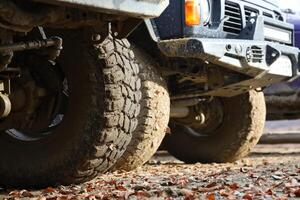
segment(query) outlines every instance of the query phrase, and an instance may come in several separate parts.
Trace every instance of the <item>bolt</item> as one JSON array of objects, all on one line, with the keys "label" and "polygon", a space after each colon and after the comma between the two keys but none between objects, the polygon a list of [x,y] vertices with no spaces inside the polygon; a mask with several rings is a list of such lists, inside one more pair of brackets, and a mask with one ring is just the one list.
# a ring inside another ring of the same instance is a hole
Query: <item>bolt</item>
[{"label": "bolt", "polygon": [[249,62],[250,62],[252,57],[249,53],[248,55],[247,53],[246,58],[248,61]]},{"label": "bolt", "polygon": [[229,51],[230,51],[232,47],[229,43],[227,46],[226,44],[226,50]]},{"label": "bolt", "polygon": [[236,45],[235,50],[237,54],[241,54],[243,49],[241,45]]},{"label": "bolt", "polygon": [[113,34],[116,38],[119,34],[118,32],[114,32]]},{"label": "bolt", "polygon": [[99,41],[101,39],[101,35],[99,34],[93,34],[92,37],[92,41]]}]

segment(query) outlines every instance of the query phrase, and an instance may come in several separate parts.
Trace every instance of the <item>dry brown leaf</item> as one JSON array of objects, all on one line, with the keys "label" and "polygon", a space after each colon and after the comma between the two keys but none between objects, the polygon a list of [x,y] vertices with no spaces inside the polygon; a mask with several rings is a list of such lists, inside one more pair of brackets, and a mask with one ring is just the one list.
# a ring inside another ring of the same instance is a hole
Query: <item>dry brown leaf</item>
[{"label": "dry brown leaf", "polygon": [[209,193],[211,194],[206,195],[206,199],[209,200],[215,200],[215,195],[213,193]]},{"label": "dry brown leaf", "polygon": [[56,198],[58,199],[56,200],[69,200],[68,196],[60,196]]},{"label": "dry brown leaf", "polygon": [[209,188],[217,186],[217,183],[215,182],[213,182],[211,183],[207,185],[206,184],[206,188]]},{"label": "dry brown leaf", "polygon": [[16,190],[12,190],[14,191],[9,192],[9,196],[11,196],[15,198],[20,197],[20,191]]},{"label": "dry brown leaf", "polygon": [[271,195],[273,195],[273,191],[270,189],[269,188],[266,192],[266,194]]},{"label": "dry brown leaf", "polygon": [[229,188],[232,190],[237,190],[239,187],[237,183],[232,183],[234,184],[229,185]]},{"label": "dry brown leaf", "polygon": [[124,186],[120,185],[117,185],[115,188],[120,191],[127,191],[127,190]]},{"label": "dry brown leaf", "polygon": [[49,187],[45,189],[44,188],[43,193],[53,193],[57,191],[53,188],[51,187],[50,187]]},{"label": "dry brown leaf", "polygon": [[21,190],[20,193],[21,196],[24,197],[33,197],[33,194],[26,190]]},{"label": "dry brown leaf", "polygon": [[297,189],[296,189],[294,193],[296,197],[300,197],[300,187]]},{"label": "dry brown leaf", "polygon": [[253,195],[251,194],[245,194],[243,197],[243,199],[249,200],[253,200]]},{"label": "dry brown leaf", "polygon": [[220,195],[224,197],[226,197],[230,196],[230,193],[223,189],[221,190],[220,191]]}]

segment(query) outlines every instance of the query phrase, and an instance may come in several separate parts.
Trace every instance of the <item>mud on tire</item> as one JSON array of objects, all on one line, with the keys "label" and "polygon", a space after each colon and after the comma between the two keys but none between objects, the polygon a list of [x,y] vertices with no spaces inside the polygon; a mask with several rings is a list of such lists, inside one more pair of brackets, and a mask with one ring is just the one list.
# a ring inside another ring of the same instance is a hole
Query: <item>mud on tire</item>
[{"label": "mud on tire", "polygon": [[139,65],[141,81],[142,98],[140,103],[141,105],[141,111],[138,117],[138,124],[137,128],[133,133],[132,139],[125,152],[110,171],[121,170],[130,171],[142,165],[150,159],[157,150],[165,135],[165,132],[168,126],[170,110],[170,100],[167,88],[167,85],[165,81],[158,71],[156,70],[157,64],[154,60],[138,47],[134,46],[132,48],[134,52],[136,60]]},{"label": "mud on tire", "polygon": [[139,101],[141,97],[138,65],[134,61],[134,54],[129,48],[128,40],[119,40],[109,37],[100,45],[92,46],[80,41],[80,33],[75,35],[71,33],[64,36],[64,50],[61,56],[60,62],[68,82],[70,93],[69,97],[68,108],[60,125],[48,136],[39,140],[27,141],[13,137],[5,132],[0,133],[0,185],[16,187],[38,187],[60,184],[76,183],[88,180],[112,166],[125,150],[137,125],[137,116],[139,112]]},{"label": "mud on tire", "polygon": [[196,132],[198,131],[177,123],[171,123],[171,134],[167,135],[164,142],[165,148],[175,157],[187,163],[191,163],[202,162],[206,163],[213,162],[230,162],[235,161],[246,156],[257,143],[262,135],[264,126],[266,113],[264,97],[262,92],[251,91],[248,93],[234,97],[221,99],[223,104],[224,114],[223,120],[221,124],[211,135],[205,136],[201,136],[201,132]]}]

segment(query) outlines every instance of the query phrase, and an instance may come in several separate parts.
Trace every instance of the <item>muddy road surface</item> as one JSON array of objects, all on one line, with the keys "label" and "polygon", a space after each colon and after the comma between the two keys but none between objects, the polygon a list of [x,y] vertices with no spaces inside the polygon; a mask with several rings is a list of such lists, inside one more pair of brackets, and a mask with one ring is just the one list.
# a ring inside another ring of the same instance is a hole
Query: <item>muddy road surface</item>
[{"label": "muddy road surface", "polygon": [[0,199],[14,199],[61,200],[68,200],[87,199],[89,200],[100,199],[205,199],[211,200],[218,199],[244,199],[248,200],[257,199],[300,199],[300,145],[258,145],[250,156],[244,159],[234,163],[220,164],[198,164],[190,165],[184,164],[170,156],[165,152],[160,152],[147,164],[143,167],[131,172],[124,172],[108,173],[98,177],[89,182],[78,185],[51,187],[45,188],[41,190],[28,190],[2,189]]}]

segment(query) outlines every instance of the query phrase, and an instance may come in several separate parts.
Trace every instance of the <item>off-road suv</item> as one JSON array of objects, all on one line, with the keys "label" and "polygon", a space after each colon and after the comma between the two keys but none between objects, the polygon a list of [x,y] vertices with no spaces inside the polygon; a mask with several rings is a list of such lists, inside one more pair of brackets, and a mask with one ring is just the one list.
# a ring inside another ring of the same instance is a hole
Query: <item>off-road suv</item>
[{"label": "off-road suv", "polygon": [[299,50],[294,47],[294,26],[286,22],[275,0],[171,0],[169,6],[159,18],[149,20],[132,35],[130,41],[147,51],[158,64],[158,68],[163,75],[167,83],[171,99],[171,113],[170,132],[165,139],[164,145],[172,155],[188,163],[200,162],[224,162],[236,160],[248,154],[250,150],[258,141],[263,131],[266,113],[265,104],[262,88],[274,83],[290,79],[298,74],[299,66]]},{"label": "off-road suv", "polygon": [[0,186],[12,187],[33,186],[46,186],[60,183],[64,184],[85,181],[109,169],[120,157],[131,140],[131,136],[138,124],[137,118],[139,114],[141,94],[139,69],[128,41],[124,39],[145,18],[157,17],[168,6],[168,0],[129,0],[123,1],[105,0],[0,0],[0,130]]}]

